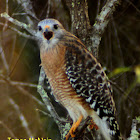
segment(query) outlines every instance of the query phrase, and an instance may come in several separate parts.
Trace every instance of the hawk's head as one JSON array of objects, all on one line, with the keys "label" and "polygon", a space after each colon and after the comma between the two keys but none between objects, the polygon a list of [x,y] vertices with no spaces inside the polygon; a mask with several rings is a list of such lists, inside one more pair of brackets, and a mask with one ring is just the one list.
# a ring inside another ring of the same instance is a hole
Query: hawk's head
[{"label": "hawk's head", "polygon": [[47,19],[40,21],[38,24],[38,31],[37,36],[39,39],[42,45],[51,48],[49,47],[53,47],[56,43],[57,44],[59,40],[63,37],[65,33],[65,29],[63,27],[60,22],[54,19]]}]

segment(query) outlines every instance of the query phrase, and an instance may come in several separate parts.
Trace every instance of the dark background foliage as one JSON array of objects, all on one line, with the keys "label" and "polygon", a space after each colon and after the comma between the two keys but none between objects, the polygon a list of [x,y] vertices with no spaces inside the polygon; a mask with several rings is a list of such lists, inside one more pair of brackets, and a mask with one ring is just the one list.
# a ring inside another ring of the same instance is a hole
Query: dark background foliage
[{"label": "dark background foliage", "polygon": [[[58,129],[52,118],[49,117],[39,110],[43,110],[47,112],[44,106],[41,102],[41,98],[37,92],[36,87],[38,80],[40,66],[39,68],[40,61],[39,50],[37,42],[20,36],[15,32],[11,30],[8,26],[14,27],[24,32],[24,30],[14,26],[11,22],[7,22],[4,18],[0,18],[0,46],[3,50],[0,50],[0,55],[4,52],[9,69],[7,70],[3,62],[2,57],[0,57],[0,73],[1,75],[0,80],[0,139],[5,140],[9,137],[22,138],[28,138],[32,136],[37,137],[48,137],[54,140],[60,139],[60,137]],[[107,73],[112,84],[114,93],[113,94],[117,110],[117,116],[122,134],[125,138],[129,137],[131,129],[132,121],[135,117],[140,115],[140,83],[137,82],[138,74],[136,73],[136,69],[140,64],[140,0],[124,0],[116,9],[115,13],[113,14],[109,23],[102,37],[99,49],[98,59]],[[58,19],[68,31],[71,31],[71,21],[69,9],[64,0],[53,0],[49,1],[43,0],[31,0],[31,3],[38,19],[41,20],[47,17],[45,16]],[[9,15],[25,23],[27,22],[25,16],[20,13],[25,13],[23,7],[15,0],[9,0],[8,5],[8,11]],[[90,21],[90,24],[93,25],[97,15],[106,2],[106,0],[102,1],[98,0],[88,0],[88,9]],[[0,0],[0,13],[6,12],[6,0]],[[58,109],[59,116],[63,116],[62,110]],[[24,82],[28,83],[26,87],[19,84]],[[10,76],[10,82],[4,80],[8,76]],[[58,108],[58,103],[53,102],[55,107]],[[18,82],[12,85],[11,81],[16,81]],[[37,20],[33,19],[33,21],[37,24]],[[35,85],[30,86],[31,83]]]}]

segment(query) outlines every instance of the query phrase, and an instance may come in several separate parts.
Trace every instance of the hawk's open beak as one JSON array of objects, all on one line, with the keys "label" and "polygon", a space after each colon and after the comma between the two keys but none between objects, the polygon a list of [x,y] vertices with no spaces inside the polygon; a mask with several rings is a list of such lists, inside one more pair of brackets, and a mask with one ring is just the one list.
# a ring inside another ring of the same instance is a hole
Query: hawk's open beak
[{"label": "hawk's open beak", "polygon": [[53,34],[53,32],[48,30],[48,28],[49,27],[45,28],[45,32],[43,34],[46,39],[49,40],[52,38]]}]

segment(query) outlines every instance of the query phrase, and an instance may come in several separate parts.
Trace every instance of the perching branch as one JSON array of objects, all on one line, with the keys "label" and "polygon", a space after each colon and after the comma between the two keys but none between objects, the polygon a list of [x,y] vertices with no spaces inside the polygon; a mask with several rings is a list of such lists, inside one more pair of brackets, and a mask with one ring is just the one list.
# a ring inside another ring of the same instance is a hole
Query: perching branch
[{"label": "perching branch", "polygon": [[92,53],[93,51],[94,56],[97,57],[98,57],[99,46],[101,39],[102,36],[108,24],[111,19],[111,16],[115,10],[115,8],[119,3],[120,0],[107,0],[107,2],[103,8],[102,9],[99,15],[98,15],[94,25],[93,26],[93,30],[91,35],[90,38],[92,41],[91,47],[90,45],[89,47],[89,51],[90,49]]}]

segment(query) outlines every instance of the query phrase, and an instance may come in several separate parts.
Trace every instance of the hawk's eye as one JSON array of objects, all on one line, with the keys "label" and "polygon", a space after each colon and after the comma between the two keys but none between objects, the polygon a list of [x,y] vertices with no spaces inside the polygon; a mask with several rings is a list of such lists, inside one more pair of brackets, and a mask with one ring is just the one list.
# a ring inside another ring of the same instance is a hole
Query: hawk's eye
[{"label": "hawk's eye", "polygon": [[54,24],[54,29],[58,29],[58,24]]},{"label": "hawk's eye", "polygon": [[38,30],[41,31],[42,29],[42,27],[40,26],[38,26]]}]

